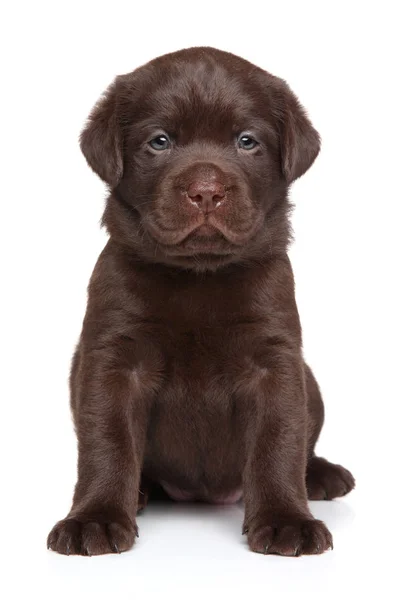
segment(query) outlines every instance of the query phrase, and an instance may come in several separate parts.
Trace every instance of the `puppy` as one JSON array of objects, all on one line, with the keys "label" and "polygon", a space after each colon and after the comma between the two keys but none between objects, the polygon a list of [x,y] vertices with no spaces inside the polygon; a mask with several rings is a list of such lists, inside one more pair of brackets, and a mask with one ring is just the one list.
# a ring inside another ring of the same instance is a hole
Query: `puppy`
[{"label": "puppy", "polygon": [[319,136],[286,83],[235,55],[210,48],[191,48],[160,57],[129,74],[117,78],[94,108],[81,135],[81,149],[92,169],[105,181],[110,192],[102,220],[111,236],[98,260],[89,284],[87,313],[70,372],[71,404],[79,445],[78,479],[70,512],[49,534],[48,547],[62,554],[94,555],[129,550],[137,537],[136,515],[154,489],[161,488],[173,499],[226,504],[244,500],[244,530],[252,551],[290,556],[322,553],[332,546],[332,537],[325,525],[310,514],[306,499],[331,499],[348,493],[355,485],[350,472],[313,454],[325,413],[318,385],[302,356],[301,328],[295,300],[293,276],[287,252],[290,237],[288,187],[309,169],[320,149]]}]

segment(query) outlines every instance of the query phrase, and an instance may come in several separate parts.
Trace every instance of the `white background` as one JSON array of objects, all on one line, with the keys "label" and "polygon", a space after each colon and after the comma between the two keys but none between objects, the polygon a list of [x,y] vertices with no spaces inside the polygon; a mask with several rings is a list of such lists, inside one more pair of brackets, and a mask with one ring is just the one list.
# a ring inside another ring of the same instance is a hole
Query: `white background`
[{"label": "white background", "polygon": [[[3,2],[1,28],[1,266],[2,417],[1,422],[1,561],[3,598],[128,598],[147,597],[181,598],[292,597],[325,598],[373,595],[383,585],[387,599],[396,597],[395,561],[399,552],[398,483],[399,324],[398,313],[399,134],[398,20],[393,1],[275,2],[116,2]],[[322,556],[294,559],[250,554],[241,535],[242,507],[223,508],[175,505],[148,509],[139,519],[141,537],[133,550],[123,555],[92,558],[60,556],[45,549],[48,530],[68,512],[75,479],[76,444],[69,412],[67,381],[70,357],[84,316],[87,281],[106,238],[99,225],[105,194],[104,187],[87,166],[77,144],[78,133],[93,103],[115,75],[131,70],[159,54],[193,45],[212,45],[241,55],[288,81],[309,112],[323,139],[323,149],[313,168],[293,186],[295,243],[291,249],[304,334],[305,353],[320,382],[326,405],[326,423],[319,446],[320,453],[354,471],[358,489],[340,501],[311,504],[315,515],[324,519],[334,534],[335,550]]]}]

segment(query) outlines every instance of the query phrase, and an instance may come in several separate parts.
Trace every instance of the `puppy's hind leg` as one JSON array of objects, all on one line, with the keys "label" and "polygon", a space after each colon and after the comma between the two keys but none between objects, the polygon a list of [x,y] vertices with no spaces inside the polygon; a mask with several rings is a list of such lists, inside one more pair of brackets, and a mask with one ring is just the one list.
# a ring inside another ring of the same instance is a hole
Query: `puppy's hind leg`
[{"label": "puppy's hind leg", "polygon": [[138,499],[137,513],[141,513],[148,505],[149,503],[156,502],[160,502],[164,503],[173,501],[171,499],[159,483],[152,481],[144,475],[142,474],[140,483]]},{"label": "puppy's hind leg", "polygon": [[308,401],[308,460],[306,472],[306,480],[307,492],[309,500],[331,500],[334,498],[343,496],[350,492],[355,486],[355,481],[353,475],[346,469],[339,465],[331,463],[323,458],[315,456],[314,451],[324,420],[324,407],[319,387],[310,368],[305,364],[306,385]]},{"label": "puppy's hind leg", "polygon": [[139,488],[138,500],[137,505],[137,513],[139,513],[143,511],[146,507],[148,503],[149,499],[150,489],[150,485],[142,476]]}]

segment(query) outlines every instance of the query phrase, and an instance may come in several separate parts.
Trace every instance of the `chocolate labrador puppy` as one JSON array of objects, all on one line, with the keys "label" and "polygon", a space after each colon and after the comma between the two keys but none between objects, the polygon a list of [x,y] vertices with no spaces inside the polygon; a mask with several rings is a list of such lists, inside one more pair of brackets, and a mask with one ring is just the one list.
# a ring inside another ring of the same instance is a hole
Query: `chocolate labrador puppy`
[{"label": "chocolate labrador puppy", "polygon": [[322,425],[324,410],[318,385],[303,359],[300,323],[295,301],[293,275],[287,253],[290,237],[288,189],[291,183],[306,172],[319,152],[320,139],[288,84],[235,55],[210,48],[191,48],[157,58],[127,75],[117,77],[95,107],[81,136],[81,148],[90,166],[107,184],[110,192],[102,220],[111,236],[95,267],[89,286],[87,311],[71,370],[71,404],[79,445],[78,477],[71,512],[49,533],[48,547],[60,553],[92,555],[129,550],[137,535],[136,514],[157,486],[175,500],[197,500],[221,504],[236,502],[243,496],[245,514],[243,528],[252,551],[290,556],[322,553],[333,545],[327,526],[312,517],[306,501],[343,496],[355,486],[350,472],[313,454]]}]

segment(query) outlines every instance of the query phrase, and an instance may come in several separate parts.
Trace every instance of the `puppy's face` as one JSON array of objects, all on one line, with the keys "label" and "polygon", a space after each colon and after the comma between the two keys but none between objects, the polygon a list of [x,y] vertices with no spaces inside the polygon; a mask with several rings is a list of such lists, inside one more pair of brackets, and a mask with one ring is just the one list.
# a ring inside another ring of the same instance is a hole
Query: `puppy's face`
[{"label": "puppy's face", "polygon": [[95,108],[81,137],[81,147],[90,165],[112,189],[103,220],[114,238],[134,248],[144,259],[202,270],[213,269],[224,264],[258,258],[287,243],[287,189],[289,184],[308,169],[319,151],[319,138],[298,102],[285,83],[238,57],[211,48],[194,48],[158,58],[130,74],[118,78]]}]

